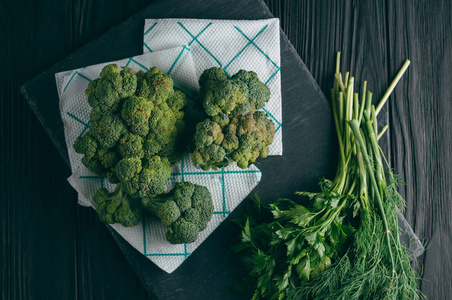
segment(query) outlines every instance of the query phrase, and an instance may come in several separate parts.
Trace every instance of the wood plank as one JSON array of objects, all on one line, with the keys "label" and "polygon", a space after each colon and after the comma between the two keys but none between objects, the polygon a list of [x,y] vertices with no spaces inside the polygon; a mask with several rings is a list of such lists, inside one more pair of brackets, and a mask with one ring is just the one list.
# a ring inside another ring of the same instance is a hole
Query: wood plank
[{"label": "wood plank", "polygon": [[[19,89],[20,85],[41,70],[52,64],[54,60],[65,56],[70,52],[71,36],[61,34],[70,31],[70,23],[65,23],[71,12],[71,5],[67,2],[50,3],[46,1],[37,1],[22,3],[15,1],[2,1],[0,5],[0,62],[1,66],[0,79],[0,219],[0,259],[1,263],[0,294],[3,299],[46,299],[51,295],[60,299],[74,299],[76,294],[75,277],[75,243],[76,221],[75,216],[76,202],[66,198],[71,189],[66,182],[67,172],[63,161],[20,93]],[[53,21],[60,26],[51,26]],[[53,42],[59,40],[58,46]]]},{"label": "wood plank", "polygon": [[391,76],[395,75],[405,59],[409,58],[412,63],[407,73],[394,92],[394,96],[390,98],[389,103],[391,118],[392,165],[407,183],[401,190],[408,202],[406,217],[417,235],[428,242],[427,252],[418,260],[424,269],[424,280],[420,286],[429,299],[449,299],[452,289],[452,223],[452,189],[451,182],[452,158],[451,154],[452,144],[452,127],[450,120],[452,109],[452,86],[449,81],[452,62],[452,36],[451,32],[452,16],[452,5],[450,1],[397,1],[388,6],[389,62]]},{"label": "wood plank", "polygon": [[[341,71],[350,71],[355,78],[355,88],[362,94],[362,81],[368,80],[368,90],[372,91],[374,103],[380,99],[386,89],[388,80],[387,42],[386,33],[387,29],[386,6],[385,1],[364,1],[358,2],[350,1],[281,1],[283,20],[281,24],[282,28],[324,93],[329,99],[330,91],[333,86],[333,77],[335,70],[336,52],[341,51]],[[386,107],[379,115],[379,121],[381,128],[389,121]],[[382,149],[387,152],[389,139],[387,134],[381,141]]]}]

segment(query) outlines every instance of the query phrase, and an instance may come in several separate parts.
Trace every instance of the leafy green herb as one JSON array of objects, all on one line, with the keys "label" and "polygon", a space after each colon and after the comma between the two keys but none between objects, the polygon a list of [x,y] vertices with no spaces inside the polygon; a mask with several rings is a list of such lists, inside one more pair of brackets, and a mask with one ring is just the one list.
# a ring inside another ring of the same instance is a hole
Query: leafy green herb
[{"label": "leafy green herb", "polygon": [[347,71],[344,82],[339,69],[340,54],[338,53],[335,78],[335,88],[331,91],[333,114],[339,146],[339,163],[334,181],[323,179],[320,183],[321,193],[297,192],[295,199],[279,199],[268,207],[261,205],[256,196],[241,223],[243,227],[241,241],[234,249],[242,254],[251,272],[247,284],[252,286],[252,299],[419,299],[424,297],[417,287],[418,276],[412,267],[406,248],[400,243],[397,215],[405,207],[405,201],[396,190],[400,180],[390,168],[378,144],[378,139],[385,131],[378,133],[377,115],[397,82],[410,63],[408,59],[376,109],[372,104],[372,93],[366,91],[367,81],[363,85],[362,101],[354,90],[354,79]]}]

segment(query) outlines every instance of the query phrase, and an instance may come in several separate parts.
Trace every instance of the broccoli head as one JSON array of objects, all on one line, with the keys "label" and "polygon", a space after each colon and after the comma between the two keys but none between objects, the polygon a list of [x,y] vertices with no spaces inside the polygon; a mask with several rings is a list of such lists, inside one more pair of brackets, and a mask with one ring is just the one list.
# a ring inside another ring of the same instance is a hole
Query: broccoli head
[{"label": "broccoli head", "polygon": [[100,78],[94,80],[90,82],[86,90],[86,94],[88,97],[88,102],[95,112],[102,114],[109,114],[112,112],[116,111],[120,104],[121,99],[132,95],[135,93],[137,85],[137,80],[136,75],[130,72],[123,71],[119,72],[119,67],[115,64],[110,64],[103,68],[100,74]]},{"label": "broccoli head", "polygon": [[[259,110],[259,109],[263,108],[268,101],[270,97],[270,90],[264,83],[260,81],[256,73],[252,71],[241,70],[235,74],[230,79],[235,82],[240,82],[244,83],[247,87],[248,94],[247,95],[247,102],[249,103],[251,111]],[[244,114],[243,112],[238,114]]]},{"label": "broccoli head", "polygon": [[231,114],[234,110],[246,102],[247,98],[246,97],[247,95],[243,93],[241,86],[229,80],[223,81],[207,81],[202,88],[203,104],[206,114],[210,116],[215,116],[221,113]]},{"label": "broccoli head", "polygon": [[254,112],[250,112],[245,115],[239,115],[229,120],[223,120],[222,126],[212,120],[205,120],[197,125],[197,130],[194,136],[195,144],[196,148],[193,153],[192,158],[194,164],[199,168],[206,170],[212,169],[217,170],[228,165],[233,161],[237,162],[238,167],[243,169],[248,168],[250,164],[254,163],[258,157],[267,157],[269,150],[268,146],[272,143],[275,131],[274,123],[268,117],[264,112],[258,111]]},{"label": "broccoli head", "polygon": [[215,67],[211,67],[213,68],[207,69],[201,74],[201,75],[198,82],[199,82],[200,87],[204,86],[207,81],[224,81],[229,79],[228,75],[223,71],[223,69]]},{"label": "broccoli head", "polygon": [[179,182],[169,193],[150,198],[142,198],[141,202],[144,211],[160,219],[163,225],[167,227],[166,239],[173,244],[192,243],[197,239],[199,232],[205,229],[212,216],[214,208],[210,192],[206,187],[188,182]]},{"label": "broccoli head", "polygon": [[120,72],[117,65],[112,64],[104,67],[99,78],[90,83],[86,91],[92,110],[90,116],[91,125],[89,130],[75,142],[74,148],[77,153],[83,154],[82,163],[91,171],[105,177],[113,184],[121,183],[123,190],[133,197],[152,196],[163,192],[165,183],[170,174],[170,166],[181,158],[185,150],[181,137],[185,129],[184,120],[184,108],[187,102],[185,94],[180,91],[174,91],[172,78],[155,68],[151,68],[148,72],[140,72],[136,74],[132,68],[124,67]]},{"label": "broccoli head", "polygon": [[155,67],[153,67],[142,75],[138,83],[137,90],[137,95],[153,101],[155,104],[159,104],[167,100],[170,95],[174,92],[173,87],[173,80],[169,75],[165,74]]},{"label": "broccoli head", "polygon": [[260,81],[256,73],[252,71],[241,70],[229,78],[225,72],[219,68],[211,68],[204,71],[199,80],[201,97],[203,98],[203,104],[207,115],[213,117],[221,113],[227,114],[231,116],[244,115],[251,111],[262,109],[270,97],[270,91],[268,87]]},{"label": "broccoli head", "polygon": [[166,181],[171,174],[171,166],[167,158],[162,158],[157,155],[145,160],[142,166],[141,159],[137,157],[124,158],[116,165],[116,173],[126,192],[133,197],[139,198],[146,197],[151,197],[160,194],[164,191]]},{"label": "broccoli head", "polygon": [[94,205],[99,218],[102,222],[111,224],[114,223],[119,223],[126,227],[131,227],[135,226],[140,222],[142,213],[140,208],[135,204],[136,200],[132,198],[125,192],[120,184],[118,184],[114,192],[110,194],[104,187],[96,191],[93,197]]},{"label": "broccoli head", "polygon": [[208,146],[212,144],[220,145],[224,138],[224,134],[222,133],[222,129],[219,124],[211,120],[207,119],[202,122],[197,124],[196,128],[196,132],[194,136],[194,139],[196,147],[201,148]]}]

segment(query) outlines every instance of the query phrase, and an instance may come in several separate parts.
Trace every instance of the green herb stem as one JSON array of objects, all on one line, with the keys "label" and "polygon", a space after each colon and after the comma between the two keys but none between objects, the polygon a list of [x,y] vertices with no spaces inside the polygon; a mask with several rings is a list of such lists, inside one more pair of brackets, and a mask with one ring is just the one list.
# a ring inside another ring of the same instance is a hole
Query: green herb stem
[{"label": "green herb stem", "polygon": [[372,166],[368,157],[366,148],[360,132],[358,122],[355,120],[353,120],[348,122],[348,123],[352,130],[354,135],[357,142],[358,147],[363,154],[366,165],[369,175],[371,183],[375,190],[375,194],[377,201],[381,214],[383,220],[388,249],[391,261],[392,269],[392,273],[393,279],[396,275],[395,266],[392,250],[390,238],[390,233],[387,221],[385,210],[384,210],[382,198],[381,198],[375,177],[373,175],[373,171]]},{"label": "green herb stem", "polygon": [[382,98],[376,109],[376,115],[378,115],[384,105],[392,92],[399,81],[409,66],[411,61],[407,59],[404,63],[394,79],[385,93]]}]

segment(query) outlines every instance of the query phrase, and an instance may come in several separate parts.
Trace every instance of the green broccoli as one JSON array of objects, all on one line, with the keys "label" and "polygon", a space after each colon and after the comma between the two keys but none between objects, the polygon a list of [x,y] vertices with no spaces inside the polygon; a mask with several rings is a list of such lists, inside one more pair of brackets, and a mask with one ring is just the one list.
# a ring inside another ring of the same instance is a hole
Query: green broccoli
[{"label": "green broccoli", "polygon": [[202,88],[203,90],[203,104],[206,114],[210,116],[215,116],[221,113],[231,114],[235,109],[239,106],[245,103],[247,99],[243,91],[239,85],[234,83],[230,80],[223,81],[207,81]]},{"label": "green broccoli", "polygon": [[126,135],[125,133],[119,141],[118,146],[118,150],[119,154],[123,157],[131,157],[129,156],[143,157],[143,149],[142,151],[143,143],[143,138],[130,132],[126,133]]},{"label": "green broccoli", "polygon": [[170,95],[174,92],[173,87],[173,80],[169,75],[162,73],[158,68],[154,67],[142,75],[137,87],[137,95],[153,101],[155,104],[159,104],[167,100]]},{"label": "green broccoli", "polygon": [[227,165],[229,163],[226,157],[226,150],[221,146],[224,140],[224,135],[219,124],[211,120],[207,119],[202,122],[197,124],[196,128],[196,132],[194,136],[194,140],[196,148],[193,153],[192,156],[193,163],[198,167],[204,170],[214,169],[217,170],[223,166]]},{"label": "green broccoli", "polygon": [[147,135],[149,131],[149,127],[148,123],[151,112],[154,108],[152,102],[145,99],[141,97],[133,97],[135,96],[125,99],[121,112],[121,116],[125,123],[129,127],[130,132],[143,137]]},{"label": "green broccoli", "polygon": [[263,108],[265,104],[270,99],[270,91],[268,87],[260,81],[256,73],[252,71],[241,70],[235,74],[230,79],[222,69],[213,67],[204,71],[199,80],[200,89],[200,93],[203,100],[203,104],[206,114],[212,117],[222,113],[227,114],[231,116],[244,115],[249,112]]},{"label": "green broccoli", "polygon": [[169,193],[150,198],[142,198],[141,202],[144,211],[160,219],[163,225],[167,227],[166,238],[169,242],[173,244],[192,243],[197,239],[199,232],[205,229],[213,214],[213,204],[211,195],[209,191],[206,187],[188,182],[179,182]]},{"label": "green broccoli", "polygon": [[120,184],[118,184],[114,192],[110,194],[104,187],[96,191],[93,197],[94,205],[99,218],[102,222],[111,224],[114,223],[120,223],[126,227],[131,227],[135,226],[140,222],[142,213],[138,205],[137,200],[132,198],[125,192]]},{"label": "green broccoli", "polygon": [[90,105],[93,109],[90,115],[91,126],[87,132],[76,140],[74,148],[77,153],[83,154],[82,163],[91,171],[106,178],[113,184],[121,183],[123,190],[133,197],[149,197],[162,193],[164,189],[165,182],[169,178],[171,165],[181,159],[185,150],[181,137],[185,130],[184,119],[184,108],[187,102],[185,94],[180,91],[174,91],[172,78],[155,68],[151,68],[148,72],[143,72],[136,74],[132,68],[124,67],[121,72],[116,64],[104,66],[99,78],[90,83],[86,91]]},{"label": "green broccoli", "polygon": [[248,168],[250,164],[254,163],[258,157],[268,157],[269,146],[273,141],[275,130],[274,124],[268,117],[266,113],[260,111],[256,111],[243,115],[239,115],[227,121],[222,118],[222,126],[216,122],[208,119],[198,124],[194,139],[196,148],[193,153],[192,158],[194,164],[199,168],[206,170],[212,169],[217,170],[228,165],[234,161],[237,162],[237,166],[243,169]]},{"label": "green broccoli", "polygon": [[[259,110],[259,109],[263,108],[268,101],[270,97],[270,90],[264,83],[260,81],[256,73],[252,71],[241,70],[234,74],[231,78],[232,81],[237,82],[241,82],[246,84],[248,93],[247,97],[247,101],[250,105],[251,111]],[[243,112],[238,114],[244,114]]]},{"label": "green broccoli", "polygon": [[127,157],[119,161],[115,168],[115,172],[125,191],[133,197],[151,197],[160,194],[164,191],[166,181],[171,174],[171,166],[167,158],[156,156],[151,157],[151,158],[142,161],[139,157]]},{"label": "green broccoli", "polygon": [[122,181],[129,181],[134,177],[140,173],[142,169],[142,162],[140,158],[138,157],[127,157],[122,159],[116,164],[116,165],[114,170],[118,178]]},{"label": "green broccoli", "polygon": [[224,134],[222,133],[222,129],[219,124],[213,121],[207,119],[202,122],[197,124],[196,128],[197,130],[194,136],[195,145],[199,148],[213,144],[221,145],[224,138]]},{"label": "green broccoli", "polygon": [[91,125],[90,130],[92,134],[97,140],[100,146],[104,148],[110,148],[114,147],[119,140],[122,134],[125,132],[123,123],[121,118],[117,115],[104,115],[98,119],[94,120]]},{"label": "green broccoli", "polygon": [[119,159],[118,155],[110,149],[104,148],[100,148],[97,141],[91,132],[87,131],[82,137],[78,137],[74,145],[74,149],[77,153],[84,154],[82,162],[90,171],[101,175],[105,175],[109,169],[115,166]]},{"label": "green broccoli", "polygon": [[228,75],[220,68],[216,67],[212,67],[212,68],[204,70],[199,79],[198,82],[201,88],[208,81],[224,81],[229,79]]},{"label": "green broccoli", "polygon": [[[151,116],[149,120],[149,133],[144,143],[144,152],[146,157],[157,155],[168,158],[172,164],[180,160],[184,151],[182,146],[180,137],[183,133],[184,127],[183,117],[184,115],[183,111],[175,109],[175,111],[166,102],[163,102],[158,105],[156,105],[154,110],[151,111]],[[175,104],[173,100],[172,104],[178,105],[182,104]]]},{"label": "green broccoli", "polygon": [[109,114],[114,111],[119,107],[122,98],[130,96],[134,94],[137,86],[137,79],[135,74],[123,71],[119,72],[119,67],[115,64],[110,64],[103,68],[100,74],[100,78],[94,80],[90,82],[86,91],[86,95],[88,96],[88,101],[93,110],[101,114]]},{"label": "green broccoli", "polygon": [[87,131],[84,135],[77,138],[76,141],[74,145],[74,149],[77,153],[84,154],[87,158],[91,158],[96,154],[97,150],[97,142],[95,138],[91,133],[90,131]]}]

